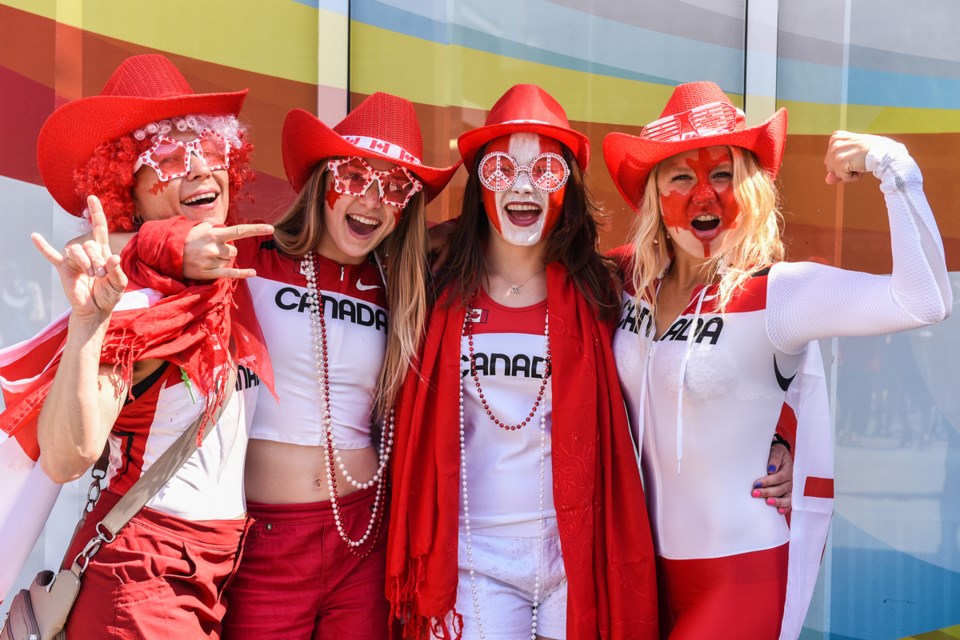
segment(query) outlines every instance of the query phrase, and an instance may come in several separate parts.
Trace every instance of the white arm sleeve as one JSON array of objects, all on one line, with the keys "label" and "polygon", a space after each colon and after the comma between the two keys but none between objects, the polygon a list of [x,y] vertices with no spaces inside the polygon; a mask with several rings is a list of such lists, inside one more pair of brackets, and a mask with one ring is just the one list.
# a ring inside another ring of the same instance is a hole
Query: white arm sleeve
[{"label": "white arm sleeve", "polygon": [[882,276],[840,269],[813,263],[778,263],[771,268],[768,284],[767,331],[774,346],[787,353],[799,353],[809,341],[825,337],[874,335],[909,329],[943,320],[952,308],[952,294],[946,267],[942,243],[933,214],[923,192],[920,170],[903,145],[888,140],[872,148],[866,157],[866,168],[880,179],[889,217],[893,263],[893,275]]}]

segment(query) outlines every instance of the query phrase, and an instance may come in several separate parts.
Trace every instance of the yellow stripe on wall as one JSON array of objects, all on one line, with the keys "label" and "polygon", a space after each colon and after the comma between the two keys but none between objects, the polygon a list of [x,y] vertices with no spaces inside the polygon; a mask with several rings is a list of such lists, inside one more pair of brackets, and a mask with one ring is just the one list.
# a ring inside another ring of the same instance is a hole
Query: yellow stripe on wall
[{"label": "yellow stripe on wall", "polygon": [[[487,110],[510,85],[521,82],[532,82],[543,86],[564,106],[571,120],[641,126],[657,118],[673,89],[669,86],[581,72],[493,54],[456,45],[445,45],[353,21],[351,47],[351,90],[365,95],[380,90],[401,95],[416,102],[438,106],[448,105]],[[790,134],[827,135],[840,128],[872,133],[927,133],[960,132],[960,110],[865,106],[852,104],[846,106],[846,122],[841,118],[841,105],[779,100],[775,106],[788,108]],[[740,96],[729,96],[741,108],[743,103]],[[773,113],[771,103],[769,113],[759,114],[759,122]]]},{"label": "yellow stripe on wall", "polygon": [[872,106],[850,104],[846,106],[846,123],[842,119],[840,106],[794,101],[778,101],[778,106],[786,107],[789,113],[789,130],[791,134],[828,135],[838,129],[877,134],[916,133],[937,133],[960,132],[960,110],[932,109]]},{"label": "yellow stripe on wall", "polygon": [[907,637],[899,640],[950,640],[955,639],[960,640],[960,625],[951,627]]},{"label": "yellow stripe on wall", "polygon": [[[347,45],[347,20],[345,16],[288,0],[265,2],[237,3],[233,0],[206,0],[201,3],[189,0],[166,0],[161,3],[132,2],[128,0],[3,0],[6,5],[100,35],[171,53],[267,75],[307,83],[346,89],[344,73]],[[318,59],[334,63],[318,65]]]},{"label": "yellow stripe on wall", "polygon": [[513,84],[527,82],[536,83],[548,90],[565,108],[570,119],[579,121],[636,124],[641,125],[656,118],[672,91],[672,87],[570,70],[493,54],[456,45],[444,45],[354,21],[352,28],[351,51],[351,91],[365,94],[382,91],[398,94],[416,102],[438,106],[454,106],[486,110]]}]

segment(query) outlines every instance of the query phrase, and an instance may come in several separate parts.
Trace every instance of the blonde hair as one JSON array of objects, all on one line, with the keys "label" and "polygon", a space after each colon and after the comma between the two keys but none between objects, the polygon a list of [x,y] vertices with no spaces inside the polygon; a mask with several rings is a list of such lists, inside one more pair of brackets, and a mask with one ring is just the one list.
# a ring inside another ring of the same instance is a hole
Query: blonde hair
[{"label": "blonde hair", "polygon": [[[428,246],[424,195],[422,191],[413,197],[405,208],[395,228],[373,252],[384,269],[386,295],[389,311],[387,347],[376,390],[374,411],[376,419],[384,419],[393,407],[408,369],[415,358],[423,334],[427,311],[426,281],[428,268],[427,255]],[[283,254],[300,258],[317,247],[323,234],[323,207],[327,159],[316,165],[313,173],[290,208],[276,222],[274,236],[277,247]]]},{"label": "blonde hair", "polygon": [[[738,290],[753,273],[763,267],[783,259],[784,252],[780,232],[782,221],[779,206],[777,189],[770,174],[762,168],[753,152],[739,147],[728,147],[733,161],[733,183],[734,195],[740,211],[737,228],[732,229],[732,244],[724,251],[712,257],[705,266],[711,281],[719,274],[719,308],[721,313]],[[666,230],[663,224],[656,179],[662,162],[654,167],[647,179],[631,241],[634,248],[634,265],[630,277],[638,300],[646,300],[653,311],[656,305],[653,283],[670,267],[671,259]]]}]

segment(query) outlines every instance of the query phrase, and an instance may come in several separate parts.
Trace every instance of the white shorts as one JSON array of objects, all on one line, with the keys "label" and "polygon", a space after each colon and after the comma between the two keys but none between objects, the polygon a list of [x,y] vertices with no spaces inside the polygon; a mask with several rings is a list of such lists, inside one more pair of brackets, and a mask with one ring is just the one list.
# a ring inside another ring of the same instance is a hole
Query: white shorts
[{"label": "white shorts", "polygon": [[[532,619],[534,590],[538,558],[538,538],[471,535],[471,541],[477,599],[484,637],[488,640],[513,640],[530,637]],[[545,638],[561,640],[566,637],[567,583],[561,553],[559,534],[544,535],[540,596],[537,611],[537,634]],[[459,576],[456,609],[463,617],[463,640],[476,640],[480,638],[467,559],[465,537],[462,532],[459,537]]]}]

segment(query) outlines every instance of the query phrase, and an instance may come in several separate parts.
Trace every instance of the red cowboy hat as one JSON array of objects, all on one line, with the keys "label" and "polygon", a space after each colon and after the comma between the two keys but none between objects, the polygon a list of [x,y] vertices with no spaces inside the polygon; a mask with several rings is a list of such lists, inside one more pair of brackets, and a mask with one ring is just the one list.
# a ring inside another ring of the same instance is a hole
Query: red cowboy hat
[{"label": "red cowboy hat", "polygon": [[387,93],[377,92],[368,97],[332,129],[304,109],[295,109],[289,112],[284,123],[282,135],[282,151],[284,166],[290,184],[299,193],[313,172],[315,165],[326,158],[355,156],[367,158],[380,158],[403,166],[423,181],[428,201],[440,193],[455,173],[460,163],[444,168],[431,167],[423,164],[423,145],[421,132],[413,104],[407,100]]},{"label": "red cowboy hat", "polygon": [[692,82],[677,86],[658,120],[646,125],[638,136],[615,132],[606,135],[603,144],[603,154],[611,176],[620,193],[632,208],[638,210],[648,177],[652,169],[661,161],[679,153],[706,146],[727,145],[745,148],[753,152],[764,169],[775,177],[781,162],[787,133],[787,112],[782,108],[760,125],[746,128],[744,113],[736,108],[719,86],[711,82]]},{"label": "red cowboy hat", "polygon": [[44,123],[39,135],[37,152],[39,168],[44,184],[60,206],[73,215],[82,215],[86,200],[75,192],[74,172],[84,166],[101,143],[112,141],[149,123],[189,114],[220,115],[238,115],[248,91],[201,94],[195,94],[182,74],[168,58],[158,54],[132,56],[123,61],[110,77],[99,95],[73,100],[53,112]]},{"label": "red cowboy hat", "polygon": [[502,136],[520,132],[538,133],[561,142],[573,152],[581,169],[585,171],[589,160],[589,139],[583,134],[571,128],[563,107],[541,87],[533,84],[517,84],[507,90],[492,107],[484,126],[468,131],[458,138],[459,151],[467,167],[472,167],[477,152],[488,142]]}]

